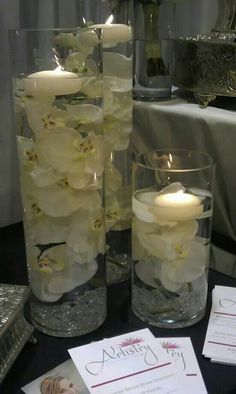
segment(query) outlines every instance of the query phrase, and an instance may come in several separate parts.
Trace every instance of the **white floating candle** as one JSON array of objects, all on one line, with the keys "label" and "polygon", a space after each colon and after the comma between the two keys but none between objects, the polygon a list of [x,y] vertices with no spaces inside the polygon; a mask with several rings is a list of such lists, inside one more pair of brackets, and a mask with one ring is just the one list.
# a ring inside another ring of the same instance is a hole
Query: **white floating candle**
[{"label": "white floating candle", "polygon": [[[130,26],[123,24],[98,24],[90,26],[90,28],[94,29],[98,28],[103,29],[103,33],[102,42],[104,45],[108,44],[125,43],[130,41],[132,37],[132,30]],[[96,33],[90,30],[85,31],[80,33],[79,36],[79,41],[82,45],[87,46],[93,46],[97,45],[98,42]]]},{"label": "white floating candle", "polygon": [[73,94],[79,91],[81,87],[82,83],[80,78],[75,73],[64,71],[60,69],[53,70],[49,70],[37,72],[29,75],[24,79],[24,85],[25,93],[31,95],[35,96],[44,95],[53,96],[62,95]]},{"label": "white floating candle", "polygon": [[154,204],[154,200],[158,193],[154,192],[140,192],[135,196],[133,196],[132,201],[132,210],[136,217],[141,220],[148,223],[155,223],[156,219],[153,208]]},{"label": "white floating candle", "polygon": [[131,40],[132,36],[132,31],[130,26],[123,24],[97,24],[90,27],[95,28],[102,28],[103,30],[103,42],[104,44],[113,43],[125,43]]},{"label": "white floating candle", "polygon": [[155,204],[154,210],[155,214],[159,220],[175,221],[179,221],[192,220],[197,218],[201,215],[203,211],[203,207],[201,203],[201,199],[198,197],[191,194],[186,193],[179,191],[175,193],[171,193],[161,194],[157,195],[154,200]]}]

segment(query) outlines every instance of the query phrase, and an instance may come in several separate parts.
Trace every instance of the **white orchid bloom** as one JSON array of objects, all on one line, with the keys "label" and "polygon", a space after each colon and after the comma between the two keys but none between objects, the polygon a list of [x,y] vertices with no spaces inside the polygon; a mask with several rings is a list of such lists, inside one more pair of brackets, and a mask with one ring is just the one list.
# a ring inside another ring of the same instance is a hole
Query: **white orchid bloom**
[{"label": "white orchid bloom", "polygon": [[104,170],[104,144],[103,137],[92,133],[83,138],[77,131],[71,128],[57,129],[55,128],[49,132],[45,132],[37,144],[37,151],[40,162],[45,163],[45,166],[51,167],[61,174],[66,174],[69,185],[73,188],[78,189],[82,189],[90,187],[96,187],[97,183],[97,177],[101,176]]},{"label": "white orchid bloom", "polygon": [[62,177],[62,174],[56,173],[54,169],[50,167],[43,167],[39,162],[38,157],[35,146],[35,142],[31,139],[19,136],[17,138],[18,154],[22,173],[27,173],[38,187],[43,187],[51,185],[59,181]]},{"label": "white orchid bloom", "polygon": [[209,260],[209,246],[204,245],[196,240],[192,240],[190,244],[188,249],[188,253],[185,258],[179,258],[174,261],[163,261],[163,264],[161,266],[161,270],[160,279],[163,286],[168,290],[173,292],[177,292],[185,283],[190,283],[194,281],[202,275],[206,267]]},{"label": "white orchid bloom", "polygon": [[[34,244],[39,244],[44,245],[51,244],[60,243],[65,241],[68,230],[68,217],[57,217],[53,218],[45,214],[36,203],[32,200],[31,209],[31,220],[26,220],[26,233],[30,240]],[[33,211],[35,213],[32,215]]]},{"label": "white orchid bloom", "polygon": [[62,271],[65,267],[67,263],[65,258],[66,254],[66,248],[64,244],[60,245],[54,246],[45,250],[44,252],[40,253],[40,247],[35,247],[38,249],[36,259],[33,259],[32,268],[33,268],[37,271],[43,274],[50,274],[54,272],[58,272]]},{"label": "white orchid bloom", "polygon": [[21,136],[17,136],[17,145],[19,161],[21,169],[27,170],[31,170],[37,163],[38,165],[38,158],[35,147],[35,143],[32,139],[23,137]]},{"label": "white orchid bloom", "polygon": [[38,195],[38,188],[37,188],[29,175],[22,173],[21,177],[22,191],[22,199],[24,211],[25,229],[27,236],[33,244],[44,244],[64,242],[68,226],[68,217],[61,217],[59,214],[58,217],[52,217],[46,214],[42,209],[39,204]]},{"label": "white orchid bloom", "polygon": [[109,146],[111,146],[114,151],[121,151],[127,149],[129,145],[130,139],[130,135],[132,131],[132,124],[129,122],[127,122],[115,119],[112,117],[106,117],[104,120],[104,136],[105,144]]},{"label": "white orchid bloom", "polygon": [[89,125],[89,126],[93,125],[101,124],[103,120],[103,110],[97,106],[96,106],[89,104],[80,104],[78,105],[65,105],[70,121],[69,121],[73,126],[73,127],[77,129],[81,125]]},{"label": "white orchid bloom", "polygon": [[25,103],[25,108],[28,122],[30,127],[37,136],[40,136],[42,132],[48,129],[61,127],[65,127],[67,121],[68,115],[67,111],[52,106],[52,101],[50,97],[48,100],[40,100],[42,101],[34,100],[30,100]]},{"label": "white orchid bloom", "polygon": [[[173,261],[177,260],[179,258],[184,258],[188,255],[190,246],[192,241],[197,233],[198,225],[196,221],[188,221],[179,224],[173,227],[165,226],[160,226],[160,229],[158,233],[144,233],[140,231],[138,234],[138,238],[143,248],[147,250],[149,254],[158,258],[162,260]],[[146,222],[145,227],[149,226]]]},{"label": "white orchid bloom", "polygon": [[145,235],[154,233],[155,234],[160,234],[160,228],[159,224],[155,223],[148,223],[139,219],[138,218],[134,216],[133,218],[132,225],[132,257],[134,261],[145,261],[148,257],[149,253],[146,247],[143,247],[143,245],[140,241],[139,238],[139,234]]},{"label": "white orchid bloom", "polygon": [[132,110],[133,106],[132,95],[132,81],[126,80],[122,80],[117,78],[111,77],[104,77],[104,116],[112,116],[116,119],[121,120],[128,122],[132,122]]},{"label": "white orchid bloom", "polygon": [[114,193],[106,196],[106,228],[108,232],[108,230],[119,231],[129,229],[131,225],[132,212],[131,209],[131,186],[122,186]]},{"label": "white orchid bloom", "polygon": [[88,96],[90,98],[99,98],[103,97],[103,82],[101,78],[102,77],[94,76],[87,76],[82,78],[82,83],[81,92]]},{"label": "white orchid bloom", "polygon": [[66,70],[80,74],[82,74],[97,75],[98,71],[97,65],[95,61],[91,58],[86,57],[93,53],[94,49],[95,48],[89,47],[83,47],[83,50],[79,52],[75,52],[69,55],[66,60],[65,65]]},{"label": "white orchid bloom", "polygon": [[70,248],[73,255],[73,259],[80,264],[86,264],[90,263],[100,254],[105,254],[105,233],[104,216],[104,212],[102,208],[97,209],[92,203],[87,210],[80,210],[72,217],[67,238],[67,243]]},{"label": "white orchid bloom", "polygon": [[29,260],[31,263],[31,270],[30,281],[32,288],[32,290],[36,297],[42,301],[47,302],[55,302],[61,298],[65,294],[73,290],[93,277],[97,269],[97,265],[95,261],[93,261],[85,266],[77,264],[71,259],[69,251],[66,245],[57,245],[47,249],[40,253],[40,249],[36,247],[33,249],[34,255],[29,256]]},{"label": "white orchid bloom", "polygon": [[40,222],[44,215],[55,218],[60,218],[67,217],[76,211],[80,208],[88,209],[92,206],[98,209],[101,205],[101,198],[99,193],[95,190],[77,190],[70,187],[66,178],[63,178],[59,181],[46,187],[37,187],[30,176],[23,173],[21,177],[23,203],[26,216],[31,220],[32,220],[36,217]]},{"label": "white orchid bloom", "polygon": [[40,209],[48,215],[54,217],[64,217],[68,216],[77,211],[81,207],[89,209],[93,204],[100,205],[100,197],[99,193],[95,190],[79,190],[73,189],[69,186],[67,181],[63,181],[44,188],[38,188],[38,193],[37,198]]},{"label": "white orchid bloom", "polygon": [[[160,280],[163,286],[170,291],[176,292],[186,283],[191,282],[198,278],[202,273],[208,261],[208,246],[206,246],[196,238],[198,227],[197,221],[193,220],[179,223],[171,227],[167,225],[160,225],[160,223],[148,223],[135,218],[133,224],[133,241],[134,259],[140,260],[140,264],[148,264],[150,257],[152,262],[152,271],[155,277]],[[153,272],[153,263],[155,257],[156,259],[156,267]],[[143,269],[139,268],[143,273]]]}]

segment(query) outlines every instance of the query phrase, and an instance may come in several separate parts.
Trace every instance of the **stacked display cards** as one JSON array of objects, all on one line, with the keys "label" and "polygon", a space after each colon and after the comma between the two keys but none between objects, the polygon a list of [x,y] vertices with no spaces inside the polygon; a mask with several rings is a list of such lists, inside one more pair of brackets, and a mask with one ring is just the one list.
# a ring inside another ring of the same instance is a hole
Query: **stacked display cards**
[{"label": "stacked display cards", "polygon": [[236,365],[236,288],[221,286],[215,286],[212,292],[212,307],[207,330],[203,351],[203,355],[211,359],[212,362],[227,364]]},{"label": "stacked display cards", "polygon": [[40,388],[44,383],[48,387],[57,381],[58,386],[64,393],[69,386],[70,392],[84,394],[92,393],[103,394],[149,394],[153,393],[166,394],[207,394],[190,338],[155,338],[148,329],[144,329],[96,342],[83,346],[70,349],[69,352],[74,362],[70,360],[60,365],[21,389],[28,394],[41,394]]},{"label": "stacked display cards", "polygon": [[125,394],[129,393],[140,394],[157,393],[164,394],[173,393],[178,394],[182,393],[178,389],[177,375],[173,365],[164,349],[148,329],[144,329],[119,336],[106,339],[86,345],[74,348],[69,350],[70,355],[87,387],[91,394]]},{"label": "stacked display cards", "polygon": [[105,394],[124,394],[131,393],[138,394],[161,393],[202,394],[207,394],[206,390],[193,348],[190,338],[155,338],[148,329],[144,329],[123,335],[69,350],[69,352],[90,393]]}]

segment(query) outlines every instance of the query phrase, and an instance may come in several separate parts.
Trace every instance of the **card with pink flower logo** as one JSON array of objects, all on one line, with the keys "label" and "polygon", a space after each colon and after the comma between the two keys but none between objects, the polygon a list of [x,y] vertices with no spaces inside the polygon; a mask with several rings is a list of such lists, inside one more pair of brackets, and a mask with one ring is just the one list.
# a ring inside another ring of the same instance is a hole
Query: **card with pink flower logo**
[{"label": "card with pink flower logo", "polygon": [[173,363],[166,351],[154,337],[148,329],[143,329],[112,338],[71,349],[69,351],[70,355],[89,390],[90,394],[125,394],[129,393],[140,394],[158,393],[162,394],[179,393],[183,393],[178,388],[177,379],[177,375],[174,370]]}]

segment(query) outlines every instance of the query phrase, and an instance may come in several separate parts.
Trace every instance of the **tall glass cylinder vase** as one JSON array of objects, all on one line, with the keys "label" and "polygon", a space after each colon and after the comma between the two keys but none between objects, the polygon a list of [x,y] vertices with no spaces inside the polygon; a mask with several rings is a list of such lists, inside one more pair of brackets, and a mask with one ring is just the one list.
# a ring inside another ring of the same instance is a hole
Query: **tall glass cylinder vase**
[{"label": "tall glass cylinder vase", "polygon": [[132,231],[133,235],[132,248],[133,267],[132,298],[132,307],[135,314],[142,320],[154,326],[166,328],[175,328],[188,326],[197,322],[204,316],[207,296],[207,281],[213,202],[214,165],[211,158],[206,154],[191,151],[179,150],[168,150],[166,151],[153,151],[137,156],[133,166],[133,195],[132,206],[134,215]]},{"label": "tall glass cylinder vase", "polygon": [[[103,27],[103,53],[104,75],[104,139],[106,148],[110,152],[106,162],[105,181],[106,222],[107,238],[107,280],[108,284],[122,281],[128,279],[130,275],[131,231],[131,159],[130,138],[132,130],[132,114],[133,106],[132,102],[133,68],[132,24],[133,16],[133,0],[109,0],[105,1],[95,0],[92,7],[80,1],[80,7],[84,6],[83,10],[86,14],[86,23],[96,27]],[[85,45],[94,45],[88,38]]]},{"label": "tall glass cylinder vase", "polygon": [[132,130],[132,120],[133,56],[132,33],[133,11],[133,0],[113,1],[108,0],[103,2],[103,11],[100,15],[100,23],[105,21],[105,25],[100,25],[104,30],[103,40],[104,68],[104,135],[105,143],[110,152],[109,160],[106,165],[105,176],[106,225],[107,231],[107,280],[108,284],[124,281],[128,279],[130,275],[131,237],[131,157],[130,138]]},{"label": "tall glass cylinder vase", "polygon": [[[123,25],[117,28],[112,26],[108,28],[104,28],[104,39],[106,32],[109,38],[109,46],[104,42],[104,137],[106,146],[110,152],[110,156],[106,165],[105,176],[106,225],[107,229],[107,279],[108,283],[120,282],[129,278],[130,272],[131,240],[131,151],[130,140],[132,129],[132,111],[133,107],[132,98],[133,65],[132,58],[132,33],[130,27]],[[114,37],[109,33],[114,28]]]},{"label": "tall glass cylinder vase", "polygon": [[103,81],[102,66],[101,29],[91,29],[90,33],[94,43],[93,47],[83,46],[82,29],[69,30],[19,30],[10,32],[11,53],[13,73],[13,90],[19,160],[28,272],[32,295],[30,301],[32,321],[36,328],[47,334],[55,336],[75,336],[87,333],[101,325],[106,316],[105,239],[105,220],[103,200],[103,180],[105,159],[108,155],[104,146],[103,127]]}]

